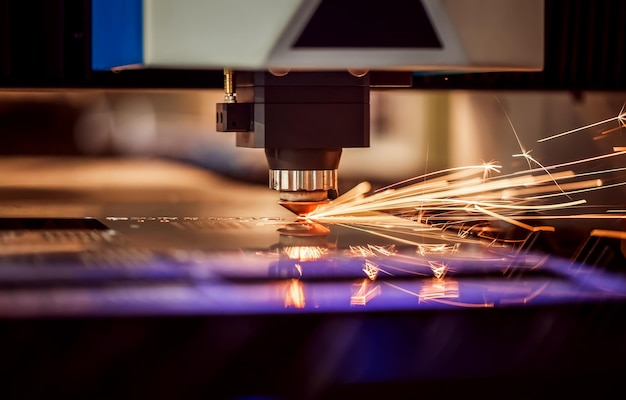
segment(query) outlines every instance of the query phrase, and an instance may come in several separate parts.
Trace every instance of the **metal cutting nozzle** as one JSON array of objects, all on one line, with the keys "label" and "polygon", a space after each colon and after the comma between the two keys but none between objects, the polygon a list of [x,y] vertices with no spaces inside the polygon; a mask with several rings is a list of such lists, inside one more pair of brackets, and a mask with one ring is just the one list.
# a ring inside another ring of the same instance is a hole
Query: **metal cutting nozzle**
[{"label": "metal cutting nozzle", "polygon": [[292,201],[280,200],[278,203],[290,211],[299,216],[305,216],[316,210],[320,205],[326,204],[330,201],[328,199],[324,201]]},{"label": "metal cutting nozzle", "polygon": [[279,204],[295,214],[299,216],[305,216],[312,212],[320,206],[329,202],[327,190],[320,190],[310,191],[298,190],[296,191],[280,191],[280,197]]},{"label": "metal cutting nozzle", "polygon": [[337,183],[337,173],[336,169],[324,170],[274,170],[270,169],[270,187],[280,192],[280,197],[279,204],[295,214],[299,216],[305,216],[313,211],[321,205],[329,202],[328,195],[329,191],[336,191]]}]

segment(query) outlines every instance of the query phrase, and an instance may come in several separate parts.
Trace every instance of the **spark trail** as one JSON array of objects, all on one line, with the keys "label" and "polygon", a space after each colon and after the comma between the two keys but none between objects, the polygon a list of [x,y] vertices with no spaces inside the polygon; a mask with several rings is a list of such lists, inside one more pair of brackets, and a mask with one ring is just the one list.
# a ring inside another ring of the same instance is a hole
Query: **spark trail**
[{"label": "spark trail", "polygon": [[617,121],[619,125],[618,127],[604,132],[602,133],[608,133],[614,131],[615,129],[626,128],[626,103],[625,103],[617,116],[594,123],[573,129],[540,139],[537,142],[539,143],[558,138],[589,129],[594,127],[603,125],[608,123]]},{"label": "spark trail", "polygon": [[[574,195],[626,185],[624,181],[605,183],[610,175],[624,168],[589,170],[578,174],[568,168],[575,166],[585,167],[593,162],[626,155],[626,148],[614,148],[613,152],[553,165],[544,165],[530,156],[514,130],[521,152],[511,156],[527,158],[528,170],[500,176],[501,165],[493,162],[441,170],[404,180],[371,192],[371,184],[363,182],[335,200],[320,207],[302,218],[325,222],[340,223],[364,229],[388,229],[396,232],[402,225],[401,220],[419,223],[421,234],[431,229],[448,229],[452,227],[469,226],[498,221],[532,231],[538,227],[519,221],[555,218],[588,219],[617,218],[626,219],[626,214],[587,214],[579,212],[588,200],[584,198],[573,198]],[[539,143],[558,138],[616,121],[621,129],[626,127],[626,112],[624,106],[617,116],[541,139]],[[507,119],[512,128],[512,123],[507,114]]]}]

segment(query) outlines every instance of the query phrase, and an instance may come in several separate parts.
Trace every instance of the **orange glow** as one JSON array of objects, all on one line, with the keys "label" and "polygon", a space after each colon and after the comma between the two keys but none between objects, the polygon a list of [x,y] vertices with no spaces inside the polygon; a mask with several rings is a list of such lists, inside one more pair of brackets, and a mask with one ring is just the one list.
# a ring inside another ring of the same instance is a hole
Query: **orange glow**
[{"label": "orange glow", "polygon": [[416,252],[423,256],[429,254],[447,254],[456,252],[459,248],[460,244],[459,243],[449,244],[441,243],[443,244],[418,244]]},{"label": "orange glow", "polygon": [[302,282],[297,279],[290,280],[286,289],[285,296],[285,308],[304,308],[306,304],[305,299],[304,291]]},{"label": "orange glow", "polygon": [[368,302],[381,293],[380,286],[368,279],[364,279],[360,284],[356,284],[357,288],[356,292],[351,296],[350,303],[352,305],[365,306]]},{"label": "orange glow", "polygon": [[605,230],[601,229],[594,229],[590,234],[590,236],[595,237],[600,237],[617,239],[626,240],[626,231]]},{"label": "orange glow", "polygon": [[349,251],[350,255],[354,257],[366,257],[387,256],[394,255],[397,251],[395,245],[386,245],[388,246],[366,244],[368,245],[362,246],[350,246]]},{"label": "orange glow", "polygon": [[[531,155],[532,149],[525,149],[508,115],[504,112],[518,143],[520,151],[511,157],[526,159],[528,169],[501,176],[492,176],[500,173],[501,165],[493,161],[479,165],[450,168],[428,173],[385,186],[370,193],[371,186],[366,182],[356,186],[345,195],[318,208],[308,216],[311,220],[332,222],[394,240],[400,243],[416,245],[418,253],[422,255],[453,250],[453,248],[424,245],[410,239],[410,231],[424,235],[428,234],[427,229],[442,230],[459,227],[457,239],[469,239],[469,234],[479,230],[482,237],[491,237],[495,244],[499,235],[487,235],[485,224],[492,222],[504,222],[531,232],[553,230],[551,226],[529,224],[520,220],[519,215],[524,215],[524,220],[559,218],[565,217],[552,212],[572,208],[579,208],[587,202],[585,198],[574,199],[574,195],[626,185],[626,181],[611,183],[611,177],[603,179],[610,174],[625,169],[619,168],[576,173],[562,168],[577,166],[626,155],[626,147],[613,147],[612,152],[545,166]],[[619,127],[604,132],[608,133],[626,127],[626,104],[616,116],[602,121],[538,140],[539,143],[568,135],[611,122],[617,122]],[[361,247],[351,248],[351,254],[366,257],[374,256],[372,249]],[[572,214],[564,218],[596,218],[592,215]],[[413,221],[415,226],[409,227],[401,219]],[[582,180],[583,176],[595,175],[594,179]],[[614,214],[608,218],[625,218]],[[400,229],[406,229],[399,235]]]},{"label": "orange glow", "polygon": [[317,260],[321,258],[328,253],[328,249],[324,247],[318,246],[286,246],[282,249],[289,259],[301,261],[310,261]]},{"label": "orange glow", "polygon": [[459,285],[457,281],[440,279],[434,279],[430,281],[425,281],[418,296],[421,302],[435,299],[453,299],[459,297]]}]

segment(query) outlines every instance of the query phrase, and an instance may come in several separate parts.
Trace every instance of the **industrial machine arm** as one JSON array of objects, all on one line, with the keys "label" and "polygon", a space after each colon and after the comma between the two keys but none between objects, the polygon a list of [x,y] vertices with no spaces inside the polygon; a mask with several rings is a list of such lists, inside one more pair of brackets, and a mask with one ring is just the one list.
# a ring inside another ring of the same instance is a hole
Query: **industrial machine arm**
[{"label": "industrial machine arm", "polygon": [[[541,71],[544,59],[544,0],[387,0],[383,2],[355,0],[276,0],[250,1],[187,0],[183,2],[164,0],[93,0],[81,2],[82,8],[70,8],[50,1],[44,8],[57,11],[57,18],[47,19],[33,27],[40,27],[52,45],[78,49],[76,60],[64,56],[47,60],[45,72],[59,77],[65,73],[64,65],[76,65],[78,59],[90,61],[89,76],[112,71],[178,71],[178,78],[192,75],[202,87],[197,71],[226,70],[226,100],[216,106],[217,131],[236,131],[236,146],[265,148],[268,163],[270,187],[277,190],[282,204],[298,214],[335,196],[342,148],[369,146],[369,90],[377,86],[410,86],[413,73],[445,73],[499,71]],[[8,62],[0,62],[1,73],[20,80],[34,75],[38,59],[30,51],[39,31],[13,23],[17,16],[28,17],[30,10],[17,1],[5,0],[0,5],[5,10],[7,40],[0,41],[0,54],[8,54]],[[60,29],[43,29],[59,19]],[[43,46],[46,54],[53,50],[44,39]],[[64,40],[51,36],[48,32],[55,32]],[[130,88],[137,83],[125,82]]]}]

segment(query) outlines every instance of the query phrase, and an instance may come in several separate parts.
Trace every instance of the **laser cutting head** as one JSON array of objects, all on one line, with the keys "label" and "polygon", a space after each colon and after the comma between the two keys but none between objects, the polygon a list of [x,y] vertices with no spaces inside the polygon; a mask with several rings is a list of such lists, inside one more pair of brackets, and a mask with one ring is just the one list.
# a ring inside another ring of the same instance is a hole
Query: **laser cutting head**
[{"label": "laser cutting head", "polygon": [[236,131],[236,146],[265,148],[268,158],[270,187],[278,191],[282,202],[324,202],[337,187],[338,161],[343,148],[369,146],[369,89],[381,84],[374,79],[376,73],[394,71],[410,75],[415,71],[537,71],[543,68],[543,0],[389,0],[364,3],[360,0],[268,0],[261,2],[242,0],[190,0],[174,8],[169,0],[144,0],[142,23],[141,36],[130,38],[138,42],[136,53],[122,52],[118,43],[109,43],[121,35],[108,35],[109,31],[119,32],[120,25],[136,24],[137,18],[120,21],[122,11],[105,13],[115,16],[114,20],[101,21],[99,12],[94,37],[93,59],[97,70],[130,67],[228,69],[225,102],[217,105],[217,131]]},{"label": "laser cutting head", "polygon": [[[234,80],[236,96],[226,90],[225,99],[236,98],[236,102],[219,104],[217,108],[218,131],[236,131],[237,145],[243,147],[264,147],[269,169],[269,187],[277,191],[282,205],[297,214],[302,214],[335,197],[338,190],[338,168],[343,147],[365,147],[369,145],[369,103],[370,77],[367,73],[356,76],[348,71],[298,71],[278,75],[271,72],[235,72],[227,71],[225,80],[230,88]],[[228,75],[235,74],[236,79]]]},{"label": "laser cutting head", "polygon": [[[236,131],[238,147],[264,147],[269,169],[269,187],[279,192],[279,204],[301,216],[337,195],[339,162],[343,148],[369,146],[369,92],[371,87],[412,87],[412,69],[436,70],[457,69],[467,70],[532,69],[542,66],[542,37],[528,34],[542,32],[542,27],[528,21],[526,26],[519,25],[499,34],[512,40],[508,45],[519,44],[517,40],[534,41],[535,47],[521,46],[527,54],[520,58],[518,53],[497,54],[502,45],[491,48],[482,39],[476,43],[471,37],[476,25],[467,30],[473,22],[462,15],[468,13],[479,19],[475,9],[456,1],[420,1],[393,0],[380,8],[367,8],[354,0],[310,1],[297,9],[294,19],[270,53],[264,70],[245,69],[227,73],[225,81],[225,99],[236,104],[217,104],[218,131]],[[505,7],[491,0],[475,0],[495,12],[524,8],[524,15],[536,17],[542,13],[542,2],[507,1]],[[383,13],[395,15],[393,27],[385,27]],[[490,25],[496,38],[498,34],[496,26],[483,21],[481,30]],[[489,55],[476,53],[474,45],[479,45],[482,52],[494,52]],[[384,24],[374,31],[368,24]]]},{"label": "laser cutting head", "polygon": [[331,199],[335,198],[338,191],[338,167],[342,149],[265,149],[269,167],[269,187],[279,192],[279,204],[298,215],[304,215],[310,213],[320,205],[326,203]]}]

